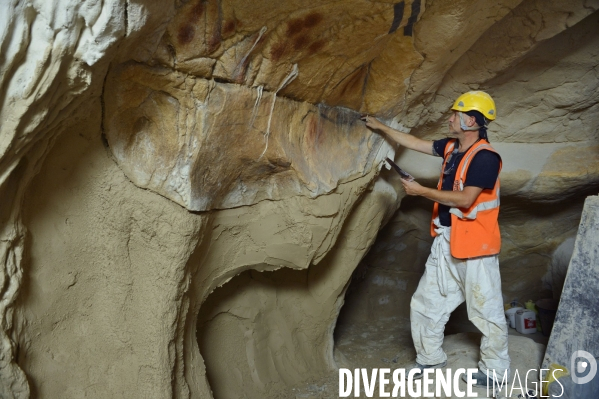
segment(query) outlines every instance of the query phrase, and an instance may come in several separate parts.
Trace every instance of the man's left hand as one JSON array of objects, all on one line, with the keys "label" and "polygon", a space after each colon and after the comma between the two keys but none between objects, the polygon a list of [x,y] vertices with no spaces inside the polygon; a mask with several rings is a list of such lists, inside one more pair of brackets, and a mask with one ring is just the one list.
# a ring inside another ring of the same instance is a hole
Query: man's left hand
[{"label": "man's left hand", "polygon": [[404,179],[400,179],[403,186],[405,190],[407,195],[415,196],[423,194],[422,193],[422,191],[424,187],[415,181],[414,180],[410,181]]}]

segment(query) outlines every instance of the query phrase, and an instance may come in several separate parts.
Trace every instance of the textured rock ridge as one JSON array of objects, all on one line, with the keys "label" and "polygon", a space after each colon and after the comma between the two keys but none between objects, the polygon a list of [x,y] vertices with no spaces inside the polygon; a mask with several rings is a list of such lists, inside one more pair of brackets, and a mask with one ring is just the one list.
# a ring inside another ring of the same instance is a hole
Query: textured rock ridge
[{"label": "textured rock ridge", "polygon": [[[105,132],[112,152],[126,174],[136,185],[153,190],[194,211],[250,205],[265,199],[276,200],[295,195],[317,196],[331,192],[338,184],[364,175],[392,149],[379,135],[366,132],[357,112],[346,109],[318,106],[276,97],[276,93],[203,79],[167,69],[128,63],[113,70],[107,80],[105,98],[116,99],[106,103]],[[344,157],[330,157],[336,153],[353,155]]]}]

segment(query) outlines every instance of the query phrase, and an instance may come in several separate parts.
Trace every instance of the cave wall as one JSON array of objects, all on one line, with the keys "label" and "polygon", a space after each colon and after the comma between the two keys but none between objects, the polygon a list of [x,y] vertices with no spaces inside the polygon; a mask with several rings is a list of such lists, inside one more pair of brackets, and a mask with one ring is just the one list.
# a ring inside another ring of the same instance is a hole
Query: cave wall
[{"label": "cave wall", "polygon": [[[196,323],[200,306],[214,289],[245,269],[274,270],[283,267],[304,270],[320,252],[327,254],[318,266],[305,273],[301,289],[291,289],[295,281],[284,274],[268,288],[246,285],[239,293],[242,311],[215,295],[221,313],[248,319],[245,341],[233,334],[239,327],[217,333],[205,353],[220,362],[212,372],[226,379],[215,388],[236,387],[235,396],[245,391],[248,383],[255,384],[254,396],[285,387],[283,382],[296,383],[315,373],[334,368],[332,334],[345,286],[355,265],[368,248],[386,213],[381,205],[395,200],[396,190],[382,181],[369,187],[372,175],[341,186],[333,194],[315,199],[294,197],[286,201],[264,201],[248,209],[244,207],[207,214],[193,214],[171,201],[134,186],[118,168],[99,132],[100,104],[98,100],[58,140],[24,198],[23,222],[28,231],[27,272],[16,305],[16,363],[27,373],[33,397],[105,397],[107,388],[116,397],[128,397],[132,391],[148,397],[210,397],[203,359],[197,353]],[[235,387],[225,371],[232,360],[237,364],[240,359],[224,356],[233,348],[232,341],[243,345],[245,355],[238,367],[253,376]],[[341,223],[356,207],[364,209],[345,224]],[[344,244],[332,251],[331,247],[341,233]],[[377,191],[362,205],[361,195]],[[366,221],[372,228],[364,233],[359,227]],[[272,331],[287,324],[290,331]],[[280,350],[288,354],[281,361]]]},{"label": "cave wall", "polygon": [[132,391],[150,397],[170,397],[172,393],[172,374],[179,355],[180,323],[184,317],[185,301],[182,293],[189,277],[189,261],[206,224],[206,217],[189,213],[171,201],[134,186],[117,167],[100,138],[101,105],[98,98],[57,141],[23,201],[23,223],[27,229],[27,253],[24,279],[15,309],[17,351],[15,360],[27,375],[32,397],[107,397],[128,397]]},{"label": "cave wall", "polygon": [[[125,0],[74,2],[3,2],[1,15],[0,102],[0,270],[0,397],[227,397],[264,397],[333,369],[333,329],[352,273],[404,198],[396,176],[382,168],[382,158],[395,155],[396,149],[357,120],[362,112],[376,114],[390,125],[428,139],[444,137],[448,107],[457,94],[468,89],[484,89],[496,98],[500,114],[489,135],[504,158],[502,208],[504,278],[516,293],[538,289],[531,281],[518,287],[522,268],[542,274],[543,254],[575,229],[582,196],[597,190],[599,169],[597,150],[597,1],[438,1],[374,2],[359,0],[323,4],[315,1],[278,2]],[[424,205],[396,215],[386,231],[397,238],[383,238],[369,257],[381,262],[379,245],[392,245],[383,261],[415,281],[426,244],[413,251],[401,250],[426,239],[421,232],[427,218]],[[395,159],[430,186],[437,178],[438,164],[402,151]],[[386,317],[406,308],[400,306],[375,313]],[[413,284],[392,280],[407,291]],[[547,236],[530,233],[539,230],[553,232]]]}]

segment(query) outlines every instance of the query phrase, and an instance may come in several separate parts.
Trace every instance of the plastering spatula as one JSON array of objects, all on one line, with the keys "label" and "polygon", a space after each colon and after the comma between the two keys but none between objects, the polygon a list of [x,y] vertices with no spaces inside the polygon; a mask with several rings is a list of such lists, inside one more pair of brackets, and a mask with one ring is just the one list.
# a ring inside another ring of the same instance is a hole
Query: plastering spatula
[{"label": "plastering spatula", "polygon": [[399,174],[402,179],[404,179],[408,181],[413,181],[414,177],[409,174],[402,169],[394,162],[389,158],[387,156],[386,160]]}]

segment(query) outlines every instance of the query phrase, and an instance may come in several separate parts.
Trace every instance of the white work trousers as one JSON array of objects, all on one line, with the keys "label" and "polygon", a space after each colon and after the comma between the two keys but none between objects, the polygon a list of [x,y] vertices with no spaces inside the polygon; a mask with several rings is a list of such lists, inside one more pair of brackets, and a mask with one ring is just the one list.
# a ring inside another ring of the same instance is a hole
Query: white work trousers
[{"label": "white work trousers", "polygon": [[416,362],[422,365],[435,365],[446,361],[447,357],[442,348],[444,329],[452,311],[465,300],[469,319],[483,334],[480,350],[479,370],[493,376],[492,369],[500,379],[506,372],[509,379],[509,360],[507,340],[507,326],[504,312],[498,259],[496,255],[463,260],[451,257],[449,240],[451,228],[441,226],[436,230],[439,234],[434,240],[424,273],[411,300],[411,331],[417,355]]}]

